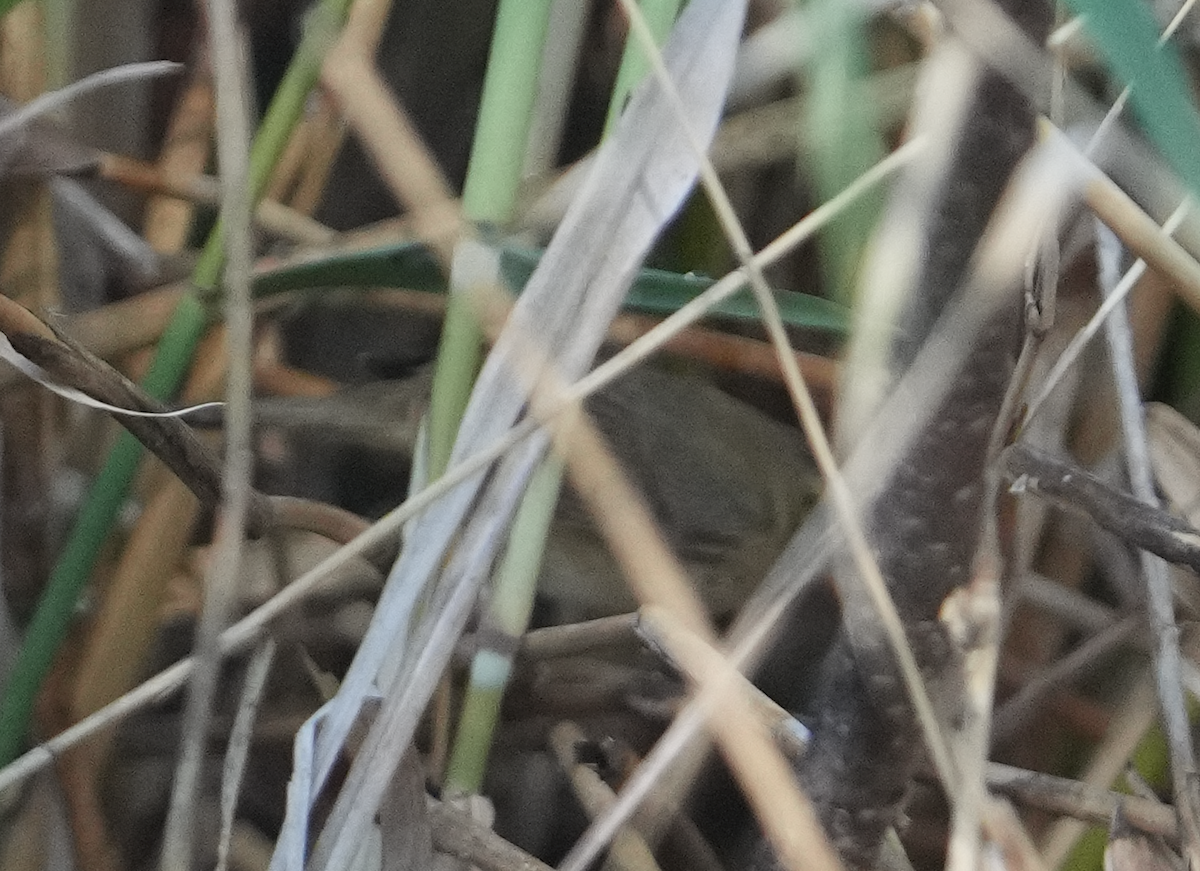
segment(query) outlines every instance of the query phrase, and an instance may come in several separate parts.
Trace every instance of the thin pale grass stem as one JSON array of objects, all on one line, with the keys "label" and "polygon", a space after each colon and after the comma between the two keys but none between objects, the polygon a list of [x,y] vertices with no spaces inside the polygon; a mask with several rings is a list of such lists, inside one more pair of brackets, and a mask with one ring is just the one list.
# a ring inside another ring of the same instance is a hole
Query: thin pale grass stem
[{"label": "thin pale grass stem", "polygon": [[265,690],[276,648],[275,638],[267,638],[255,651],[246,672],[241,697],[229,738],[223,771],[221,795],[221,826],[217,851],[218,858],[216,871],[226,871],[229,865],[230,846],[233,835],[237,802],[252,741],[255,718]]},{"label": "thin pale grass stem", "polygon": [[220,170],[225,259],[224,272],[226,337],[228,357],[224,470],[222,478],[223,504],[214,535],[213,559],[204,581],[205,600],[197,633],[197,661],[183,721],[183,736],[164,836],[162,866],[164,871],[191,868],[198,785],[210,720],[211,706],[219,682],[222,653],[220,639],[234,606],[246,524],[249,513],[253,470],[252,411],[253,302],[251,276],[253,266],[250,161],[251,130],[248,102],[249,80],[242,37],[233,0],[210,0],[208,7],[209,38],[216,94],[217,147]]},{"label": "thin pale grass stem", "polygon": [[[760,268],[754,260],[753,251],[704,147],[684,124],[689,141],[699,159],[701,179],[726,236],[745,269],[760,306],[796,409],[848,540],[849,549],[892,648],[938,774],[949,796],[954,797],[958,786],[954,763],[900,618],[867,541],[853,503],[853,499],[840,472],[814,402],[798,366],[777,305]],[[620,0],[633,29],[651,61],[659,83],[669,97],[681,123],[686,114],[653,37],[634,0]]]},{"label": "thin pale grass stem", "polygon": [[[1197,768],[1183,684],[1179,629],[1175,621],[1173,592],[1169,568],[1163,559],[1143,550],[1140,554],[1146,585],[1150,624],[1156,640],[1154,653],[1155,675],[1169,755],[1174,795],[1187,859],[1191,867],[1200,869],[1200,793],[1196,788]],[[1133,357],[1133,340],[1126,310],[1117,306],[1105,323],[1114,380],[1118,396],[1127,468],[1133,493],[1141,501],[1155,507],[1159,504],[1153,481],[1143,408]],[[1098,227],[1099,285],[1107,296],[1117,282],[1116,274],[1121,247],[1114,234],[1105,227]]]},{"label": "thin pale grass stem", "polygon": [[[1195,310],[1200,311],[1200,264],[1174,239],[1170,236],[1119,187],[1073,147],[1065,152],[1087,176],[1085,188],[1085,202],[1099,218],[1117,234],[1125,245],[1176,285],[1176,290],[1182,301]],[[1049,138],[1066,138],[1056,129],[1048,128]]]},{"label": "thin pale grass stem", "polygon": [[1104,659],[1134,641],[1134,636],[1145,628],[1141,614],[1128,616],[1105,627],[1084,641],[1068,654],[1040,672],[1002,705],[996,712],[992,730],[996,741],[1005,741],[1036,712],[1037,706],[1057,691],[1065,689],[1064,685],[1099,667]]},{"label": "thin pale grass stem", "polygon": [[[350,542],[222,633],[222,649],[226,654],[241,649],[258,637],[263,628],[305,597],[330,574],[353,559],[393,540],[407,521],[449,491],[488,466],[539,428],[537,421],[524,420],[492,445],[450,468],[442,477],[404,502]],[[0,770],[0,793],[53,763],[58,754],[147,705],[168,697],[186,681],[196,662],[187,657],[49,740],[35,747]],[[747,281],[741,269],[728,275],[565,391],[564,402],[579,401],[600,390],[645,359],[673,337],[704,316],[707,309],[738,292]],[[848,205],[912,161],[924,145],[916,139],[898,149],[825,204],[819,207],[767,246],[754,258],[761,267],[769,266],[805,241]]]},{"label": "thin pale grass stem", "polygon": [[398,109],[373,63],[356,51],[357,42],[353,39],[346,42],[339,41],[327,56],[322,71],[322,81],[339,100],[348,123],[360,133],[360,140],[391,190],[398,193],[410,209],[414,234],[427,242],[443,263],[449,263],[453,252],[453,244],[467,230],[452,194],[434,165],[423,161],[413,162],[403,159],[419,152],[411,148],[402,148],[401,144],[419,141],[419,137],[405,115]]}]

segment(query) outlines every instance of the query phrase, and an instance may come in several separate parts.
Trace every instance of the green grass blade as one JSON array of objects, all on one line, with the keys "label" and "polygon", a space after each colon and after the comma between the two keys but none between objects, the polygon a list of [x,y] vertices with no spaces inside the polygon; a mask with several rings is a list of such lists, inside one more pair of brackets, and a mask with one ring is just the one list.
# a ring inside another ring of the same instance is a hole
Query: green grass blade
[{"label": "green grass blade", "polygon": [[1112,71],[1131,88],[1131,105],[1140,125],[1174,170],[1195,194],[1200,194],[1200,119],[1189,95],[1188,80],[1177,52],[1171,44],[1159,45],[1159,28],[1147,5],[1139,0],[1068,0],[1068,4],[1084,18],[1086,28],[1099,48]]},{"label": "green grass blade", "polygon": [[[320,260],[282,267],[260,273],[255,280],[255,294],[266,295],[294,290],[334,286],[403,288],[427,292],[445,293],[446,284],[436,259],[422,243],[404,242],[363,251],[335,254]],[[626,309],[660,315],[673,313],[713,284],[711,278],[645,268],[640,271],[631,288],[625,304]],[[794,327],[844,336],[849,328],[849,314],[844,306],[816,296],[788,291],[777,291],[776,296],[786,323]],[[519,292],[537,265],[542,252],[505,244],[501,253],[501,272],[506,283]],[[748,290],[713,308],[713,315],[757,322],[760,313]]]},{"label": "green grass blade", "polygon": [[[500,0],[462,200],[463,211],[467,219],[477,224],[502,226],[510,221],[514,212],[537,88],[537,83],[549,19],[550,0]],[[449,302],[438,352],[428,418],[429,470],[433,480],[445,470],[480,362],[482,337],[472,313],[456,293]]]},{"label": "green grass blade", "polygon": [[[630,94],[646,75],[650,68],[650,63],[640,45],[633,39],[627,39],[609,107],[604,130],[605,137],[611,132],[627,102]],[[643,14],[657,42],[661,47],[669,32],[682,4],[681,0],[641,0],[640,4]]]},{"label": "green grass blade", "polygon": [[[79,515],[36,608],[0,704],[0,766],[14,759],[24,739],[36,694],[68,630],[79,594],[91,575],[97,556],[128,493],[142,455],[141,445],[126,433],[122,433],[89,491]],[[311,16],[302,41],[254,141],[251,156],[251,181],[256,199],[262,194],[272,169],[303,110],[304,103],[319,74],[321,62],[349,8],[349,0],[325,0]],[[212,231],[192,277],[193,293],[185,297],[176,309],[161,340],[143,386],[151,395],[164,400],[175,392],[190,367],[194,351],[209,322],[224,261],[223,232],[219,223]]]},{"label": "green grass blade", "polygon": [[[866,85],[867,61],[863,9],[860,4],[838,0],[811,0],[806,18],[813,30],[813,50],[808,69],[808,96],[801,121],[802,164],[811,167],[812,179],[820,201],[828,200],[883,157],[886,149],[875,121],[879,115]],[[819,239],[824,278],[831,298],[851,305],[862,253],[883,203],[883,192],[862,199],[830,223]]]}]

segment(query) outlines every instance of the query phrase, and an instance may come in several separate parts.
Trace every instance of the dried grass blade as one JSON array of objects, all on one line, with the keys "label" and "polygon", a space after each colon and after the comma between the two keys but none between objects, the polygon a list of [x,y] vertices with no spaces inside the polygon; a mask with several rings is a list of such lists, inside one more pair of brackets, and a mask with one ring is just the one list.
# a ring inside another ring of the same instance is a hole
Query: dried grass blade
[{"label": "dried grass blade", "polygon": [[241,697],[229,738],[224,765],[221,794],[221,828],[218,845],[217,871],[225,871],[229,866],[230,845],[233,835],[237,802],[253,735],[254,723],[274,657],[276,645],[273,638],[268,638],[254,652],[244,679]]},{"label": "dried grass blade", "polygon": [[[545,337],[548,351],[569,378],[578,377],[590,363],[654,236],[680,203],[696,176],[696,163],[657,87],[639,90],[613,136],[602,149],[592,176],[567,216],[513,311],[511,328],[502,335],[481,374],[451,458],[459,461],[495,439],[516,421],[527,399],[508,362],[523,334]],[[389,580],[375,619],[318,740],[318,785],[323,779],[368,688],[386,657],[398,659],[407,645],[406,613],[417,588],[433,575],[451,538],[455,536],[481,482],[479,477],[416,522],[410,540],[423,543],[420,549],[407,549]],[[741,28],[744,3],[704,0],[691,4],[679,24],[666,53],[690,104],[691,124],[709,138],[715,131]],[[451,597],[462,612],[452,623],[464,620],[482,569],[496,543],[496,529],[479,526],[475,562]],[[544,441],[531,446],[503,472],[509,488],[491,506],[499,523],[510,513]],[[395,764],[394,753],[403,750],[408,723],[393,737],[392,760],[384,765],[361,755],[351,782],[371,769],[371,794],[378,793],[382,769]],[[365,798],[352,827],[333,826],[338,844],[352,844],[362,816],[378,799]],[[423,703],[417,702],[408,715],[414,724]],[[457,632],[438,641],[448,651]],[[317,868],[338,852],[318,854]],[[397,704],[391,694],[384,707]]]}]

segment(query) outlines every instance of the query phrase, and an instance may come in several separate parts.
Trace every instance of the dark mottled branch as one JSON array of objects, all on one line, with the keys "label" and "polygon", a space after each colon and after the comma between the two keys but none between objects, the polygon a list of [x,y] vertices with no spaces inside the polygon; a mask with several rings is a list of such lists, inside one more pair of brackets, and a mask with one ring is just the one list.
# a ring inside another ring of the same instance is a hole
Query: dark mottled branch
[{"label": "dark mottled branch", "polygon": [[[1010,300],[975,337],[973,354],[956,374],[950,390],[864,520],[865,530],[936,704],[949,716],[961,702],[958,653],[937,616],[945,596],[968,580],[982,527],[984,479],[990,436],[1012,373],[1023,330],[1022,288],[1013,286]],[[812,742],[800,773],[826,827],[849,869],[875,868],[885,831],[897,822],[920,757],[919,734],[902,681],[871,617],[857,613],[851,597],[844,594],[846,625],[822,667],[822,685],[808,706],[815,711]],[[1002,76],[985,69],[975,83],[961,127],[951,134],[957,139],[949,161],[938,168],[940,183],[919,194],[931,196],[919,263],[885,352],[892,384],[911,365],[945,310],[966,284],[972,257],[1014,169],[1034,141],[1034,111],[1025,97]],[[1050,25],[1051,9],[1041,0],[1006,0],[998,5],[1039,42]],[[916,195],[917,187],[897,184],[896,195]],[[839,588],[854,584],[843,569]],[[858,433],[843,431],[843,440],[853,444]]]},{"label": "dark mottled branch", "polygon": [[1077,781],[991,762],[987,769],[987,780],[989,788],[1029,806],[1072,817],[1096,825],[1107,826],[1118,808],[1130,823],[1143,832],[1160,835],[1173,840],[1178,837],[1178,826],[1174,808],[1156,801],[1097,788]]},{"label": "dark mottled branch", "polygon": [[1179,517],[1143,502],[1103,481],[1076,465],[1053,458],[1019,443],[1003,453],[1003,468],[1014,493],[1028,493],[1047,499],[1062,507],[1085,514],[1098,524],[1130,544],[1151,552],[1170,562],[1187,566],[1200,573],[1200,532]]}]

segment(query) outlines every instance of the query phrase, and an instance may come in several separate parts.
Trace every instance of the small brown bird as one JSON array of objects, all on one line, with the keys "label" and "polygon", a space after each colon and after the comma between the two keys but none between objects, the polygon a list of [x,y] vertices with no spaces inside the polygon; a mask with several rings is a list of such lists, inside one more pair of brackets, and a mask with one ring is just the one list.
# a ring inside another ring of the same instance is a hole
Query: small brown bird
[{"label": "small brown bird", "polygon": [[[801,433],[722,391],[706,379],[645,366],[630,372],[587,401],[586,407],[639,491],[644,495],[665,537],[715,616],[730,614],[751,594],[818,495],[819,479]],[[280,428],[325,443],[349,443],[379,451],[411,455],[418,425],[428,399],[430,372],[424,369],[412,378],[347,388],[328,398],[266,398],[255,401],[255,416],[261,425]],[[552,525],[540,579],[540,591],[561,620],[578,620],[630,610],[637,606],[618,567],[577,497],[566,487]]]},{"label": "small brown bird", "polygon": [[[714,615],[726,615],[738,608],[756,587],[818,495],[820,481],[799,430],[785,425],[700,378],[642,366],[587,401],[587,408],[639,491],[644,495],[665,537]],[[540,581],[541,593],[559,605],[563,619],[580,619],[633,609],[637,605],[617,566],[576,497],[569,490],[564,492],[549,538]]]}]

